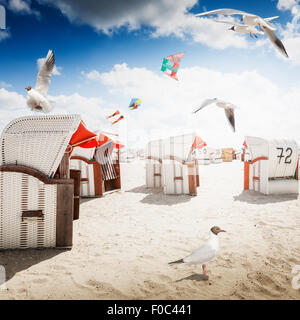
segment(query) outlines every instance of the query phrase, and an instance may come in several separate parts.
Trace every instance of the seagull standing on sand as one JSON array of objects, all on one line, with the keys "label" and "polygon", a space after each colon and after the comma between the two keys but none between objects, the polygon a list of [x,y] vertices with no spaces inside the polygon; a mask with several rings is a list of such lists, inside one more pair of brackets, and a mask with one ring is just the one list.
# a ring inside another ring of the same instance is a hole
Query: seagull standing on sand
[{"label": "seagull standing on sand", "polygon": [[262,18],[259,16],[242,11],[233,9],[218,9],[198,14],[195,16],[200,17],[213,14],[230,15],[242,15],[241,21],[247,25],[253,27],[259,27],[267,36],[272,43],[282,54],[288,58],[288,55],[284,46],[280,39],[277,37],[275,32],[276,28],[269,22],[278,18],[278,16],[266,18]]},{"label": "seagull standing on sand", "polygon": [[184,258],[176,261],[170,262],[169,265],[178,264],[202,264],[203,274],[205,277],[206,275],[206,264],[213,259],[214,259],[219,249],[219,246],[218,233],[222,232],[226,232],[227,231],[221,229],[217,226],[213,226],[210,230],[209,240],[204,244],[197,249],[192,253]]},{"label": "seagull standing on sand", "polygon": [[234,109],[238,108],[233,104],[232,103],[217,99],[218,98],[214,98],[212,99],[208,99],[204,100],[200,107],[193,112],[194,113],[195,113],[207,106],[213,103],[214,103],[219,107],[224,109],[225,110],[225,114],[234,132],[235,132],[235,124]]},{"label": "seagull standing on sand", "polygon": [[35,90],[31,86],[27,86],[26,89],[29,97],[27,101],[27,105],[33,110],[46,113],[50,112],[52,109],[50,102],[47,98],[47,94],[50,84],[51,74],[53,70],[55,63],[55,58],[53,50],[49,50],[44,62],[39,71],[37,78]]}]

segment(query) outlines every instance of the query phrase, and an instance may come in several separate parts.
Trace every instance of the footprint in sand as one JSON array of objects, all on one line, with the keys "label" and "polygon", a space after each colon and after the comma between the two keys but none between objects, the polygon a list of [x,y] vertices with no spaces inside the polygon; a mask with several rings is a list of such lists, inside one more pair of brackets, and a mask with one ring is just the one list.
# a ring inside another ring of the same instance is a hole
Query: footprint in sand
[{"label": "footprint in sand", "polygon": [[53,269],[61,271],[61,270],[65,270],[66,268],[64,266],[56,265],[52,267]]},{"label": "footprint in sand", "polygon": [[262,293],[270,297],[280,297],[286,290],[278,281],[278,276],[280,277],[284,276],[278,273],[273,273],[270,276],[261,272],[252,272],[247,274],[248,279],[250,279],[255,288],[253,289],[257,292]]},{"label": "footprint in sand", "polygon": [[48,282],[48,279],[44,279],[46,278],[42,279],[36,279],[32,280],[32,283],[38,284],[42,284]]}]

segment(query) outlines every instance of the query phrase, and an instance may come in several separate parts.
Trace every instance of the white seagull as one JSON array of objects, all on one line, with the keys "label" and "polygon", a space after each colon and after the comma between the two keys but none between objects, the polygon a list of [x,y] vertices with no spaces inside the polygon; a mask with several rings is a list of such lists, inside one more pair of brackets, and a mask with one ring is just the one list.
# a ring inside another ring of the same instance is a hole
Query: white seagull
[{"label": "white seagull", "polygon": [[242,15],[241,21],[243,21],[246,25],[254,27],[259,27],[267,36],[272,43],[284,56],[289,57],[284,46],[280,39],[276,35],[275,31],[276,27],[269,22],[279,17],[277,16],[266,18],[262,18],[259,16],[242,11],[233,9],[218,9],[216,10],[208,11],[206,12],[195,15],[195,16],[200,17],[208,15],[216,14],[227,15]]},{"label": "white seagull", "polygon": [[198,111],[211,104],[214,103],[219,107],[224,109],[225,111],[226,118],[227,118],[234,132],[235,132],[235,124],[234,109],[236,109],[238,107],[233,104],[232,103],[217,99],[218,98],[214,98],[212,99],[208,99],[204,100],[200,107],[196,109],[193,113],[197,113]]},{"label": "white seagull", "polygon": [[210,229],[209,240],[189,255],[182,259],[175,261],[169,263],[169,265],[178,264],[202,264],[203,274],[205,277],[206,275],[206,264],[213,259],[214,259],[219,249],[219,244],[218,233],[222,232],[226,232],[227,231],[221,229],[217,226],[215,226]]},{"label": "white seagull", "polygon": [[263,32],[256,29],[256,27],[243,24],[239,24],[234,22],[228,21],[218,20],[214,19],[215,22],[221,23],[228,24],[232,26],[232,27],[228,29],[238,33],[245,34],[250,34],[251,37],[253,37],[257,38],[256,34],[264,34]]},{"label": "white seagull", "polygon": [[35,90],[31,86],[27,86],[26,89],[29,97],[27,101],[27,105],[33,110],[46,113],[50,112],[52,109],[50,102],[47,98],[47,94],[50,84],[51,74],[53,70],[55,63],[55,58],[53,50],[49,50],[44,62],[39,71],[37,78]]}]

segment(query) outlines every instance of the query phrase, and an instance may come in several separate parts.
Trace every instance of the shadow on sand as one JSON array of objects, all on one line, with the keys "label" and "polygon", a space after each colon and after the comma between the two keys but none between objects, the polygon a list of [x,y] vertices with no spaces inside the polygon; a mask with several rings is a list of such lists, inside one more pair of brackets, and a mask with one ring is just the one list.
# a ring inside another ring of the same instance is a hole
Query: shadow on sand
[{"label": "shadow on sand", "polygon": [[180,282],[185,280],[200,281],[205,281],[209,280],[209,276],[207,274],[206,276],[202,274],[192,274],[192,275],[185,277],[181,279],[174,281],[176,282]]},{"label": "shadow on sand", "polygon": [[144,185],[128,190],[124,191],[126,192],[139,193],[146,194],[146,196],[141,200],[139,201],[142,203],[160,205],[166,205],[170,206],[175,205],[181,203],[189,202],[192,198],[192,196],[188,195],[164,195],[163,193],[163,189],[161,188],[148,188]]},{"label": "shadow on sand", "polygon": [[71,250],[69,249],[42,248],[44,249],[22,249],[6,250],[0,251],[0,263],[5,269],[6,277],[6,281],[7,281],[14,277],[15,274],[41,262],[52,258],[57,255]]},{"label": "shadow on sand", "polygon": [[233,197],[234,201],[238,201],[245,202],[253,204],[264,204],[281,202],[288,201],[297,200],[299,195],[295,194],[291,194],[273,195],[266,195],[250,190],[244,190],[241,194]]}]

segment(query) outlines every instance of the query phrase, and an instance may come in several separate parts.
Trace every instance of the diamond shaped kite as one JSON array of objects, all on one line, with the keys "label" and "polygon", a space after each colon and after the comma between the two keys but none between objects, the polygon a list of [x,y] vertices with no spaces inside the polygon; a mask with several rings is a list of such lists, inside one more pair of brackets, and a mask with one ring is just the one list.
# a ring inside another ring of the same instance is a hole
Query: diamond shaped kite
[{"label": "diamond shaped kite", "polygon": [[130,103],[129,105],[129,109],[134,110],[132,109],[137,109],[141,104],[141,99],[135,98],[133,98]]},{"label": "diamond shaped kite", "polygon": [[163,61],[162,68],[161,66],[161,71],[162,71],[173,79],[178,80],[177,75],[177,70],[178,72],[180,62],[184,53],[178,53],[164,58]]}]

